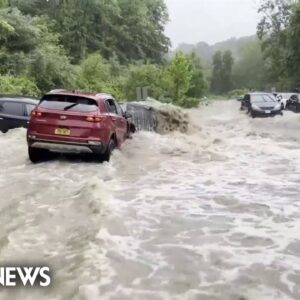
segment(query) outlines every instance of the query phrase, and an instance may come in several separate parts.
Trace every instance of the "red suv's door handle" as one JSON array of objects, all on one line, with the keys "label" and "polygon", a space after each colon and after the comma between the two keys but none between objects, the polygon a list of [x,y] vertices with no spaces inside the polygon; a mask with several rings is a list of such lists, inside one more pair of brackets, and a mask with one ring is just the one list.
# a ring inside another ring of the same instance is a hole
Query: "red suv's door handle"
[{"label": "red suv's door handle", "polygon": [[115,121],[118,119],[114,117],[113,118],[112,116],[112,120]]}]

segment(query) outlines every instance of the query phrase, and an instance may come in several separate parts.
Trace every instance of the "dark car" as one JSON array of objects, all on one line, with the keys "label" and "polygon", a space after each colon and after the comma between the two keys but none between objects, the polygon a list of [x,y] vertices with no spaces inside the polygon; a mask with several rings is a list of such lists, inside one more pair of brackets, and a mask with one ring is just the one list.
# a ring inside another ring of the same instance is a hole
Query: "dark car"
[{"label": "dark car", "polygon": [[245,95],[245,96],[241,104],[241,110],[246,110],[248,114],[252,116],[253,118],[261,116],[261,117],[268,116],[282,115],[282,107],[280,102],[278,102],[278,101],[274,95],[266,93],[252,93]]},{"label": "dark car", "polygon": [[39,101],[38,99],[28,97],[14,96],[0,96],[0,131],[4,133],[11,129],[22,127],[27,128],[28,126],[32,110],[35,108]]},{"label": "dark car", "polygon": [[150,106],[134,103],[123,103],[122,106],[123,110],[129,113],[132,117],[133,118],[129,119],[130,129],[132,133],[143,130],[148,131],[156,131],[157,123],[157,118],[154,110]]},{"label": "dark car", "polygon": [[41,161],[48,158],[54,153],[93,154],[102,161],[109,161],[112,152],[116,147],[120,147],[123,142],[128,138],[129,126],[127,119],[131,117],[128,113],[124,113],[120,106],[111,95],[101,93],[97,94],[75,91],[71,92],[65,91],[54,91],[45,95],[41,100],[37,108],[33,110],[27,135],[29,159],[34,163]]},{"label": "dark car", "polygon": [[287,101],[286,105],[286,109],[299,113],[300,111],[300,103],[299,94],[293,94]]}]

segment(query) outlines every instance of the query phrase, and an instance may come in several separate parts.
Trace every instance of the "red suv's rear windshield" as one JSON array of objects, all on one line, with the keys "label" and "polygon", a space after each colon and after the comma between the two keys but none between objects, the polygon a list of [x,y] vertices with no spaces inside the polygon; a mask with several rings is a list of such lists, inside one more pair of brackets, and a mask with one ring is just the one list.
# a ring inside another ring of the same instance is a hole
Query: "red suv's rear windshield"
[{"label": "red suv's rear windshield", "polygon": [[91,112],[96,111],[98,110],[98,106],[96,101],[94,100],[78,96],[55,95],[47,95],[42,98],[42,99],[39,105],[39,107],[53,110],[61,110],[77,112]]}]

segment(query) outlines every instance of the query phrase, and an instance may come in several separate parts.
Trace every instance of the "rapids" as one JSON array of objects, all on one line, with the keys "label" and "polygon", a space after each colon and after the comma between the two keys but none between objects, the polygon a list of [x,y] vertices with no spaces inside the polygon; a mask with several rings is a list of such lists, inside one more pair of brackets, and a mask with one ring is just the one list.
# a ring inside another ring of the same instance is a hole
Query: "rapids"
[{"label": "rapids", "polygon": [[20,128],[0,135],[0,264],[47,265],[51,267],[53,280],[51,288],[43,289],[36,288],[0,289],[0,300],[97,300],[101,299],[124,300],[164,299],[193,300],[296,300],[300,298],[300,115],[286,112],[284,116],[270,119],[251,119],[239,110],[239,104],[234,101],[220,101],[206,107],[189,111],[190,123],[188,135],[178,132],[162,135],[150,132],[139,132],[119,150],[114,153],[111,163],[100,164],[75,158],[59,160],[32,165],[27,158],[26,131]]}]

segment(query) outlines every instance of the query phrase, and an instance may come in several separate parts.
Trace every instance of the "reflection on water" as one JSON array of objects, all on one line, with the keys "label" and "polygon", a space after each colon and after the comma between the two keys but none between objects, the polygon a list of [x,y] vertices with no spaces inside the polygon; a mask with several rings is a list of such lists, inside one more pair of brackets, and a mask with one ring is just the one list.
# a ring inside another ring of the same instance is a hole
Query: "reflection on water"
[{"label": "reflection on water", "polygon": [[139,133],[114,154],[111,164],[104,164],[64,159],[32,166],[27,159],[25,136],[25,130],[15,130],[0,136],[1,159],[0,188],[0,252],[1,262],[46,263],[53,268],[54,277],[52,289],[40,290],[0,290],[0,299],[44,300],[149,299],[250,300],[265,299],[300,299],[300,205],[299,201],[300,187],[300,115],[286,113],[284,117],[269,119],[251,119],[238,110],[239,103],[233,102],[219,102],[205,108],[189,112],[192,122],[189,135],[177,133],[161,136],[154,133]]}]

